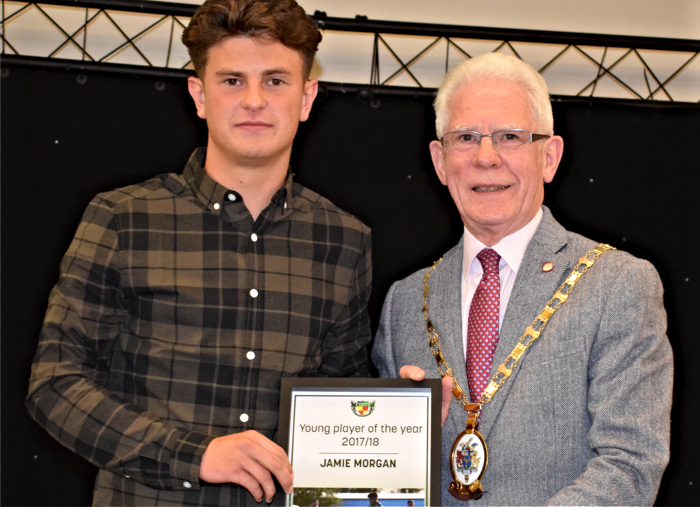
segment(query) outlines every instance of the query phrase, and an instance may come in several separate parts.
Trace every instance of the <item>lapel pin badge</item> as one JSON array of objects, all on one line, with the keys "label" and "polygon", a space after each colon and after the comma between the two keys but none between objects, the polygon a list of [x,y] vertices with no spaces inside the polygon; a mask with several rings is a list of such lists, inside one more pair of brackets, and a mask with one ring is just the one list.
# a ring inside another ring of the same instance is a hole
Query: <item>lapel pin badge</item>
[{"label": "lapel pin badge", "polygon": [[552,262],[548,261],[542,265],[542,271],[545,272],[549,272],[553,270],[554,268],[554,266]]}]

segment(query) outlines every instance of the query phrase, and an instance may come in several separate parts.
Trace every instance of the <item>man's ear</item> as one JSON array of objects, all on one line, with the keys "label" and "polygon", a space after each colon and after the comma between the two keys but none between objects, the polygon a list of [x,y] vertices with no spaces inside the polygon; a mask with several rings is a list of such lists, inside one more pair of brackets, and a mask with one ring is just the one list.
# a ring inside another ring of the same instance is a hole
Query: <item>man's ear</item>
[{"label": "man's ear", "polygon": [[302,101],[302,107],[300,115],[300,121],[305,121],[308,119],[314,100],[317,95],[318,91],[318,80],[314,79],[312,80],[308,80],[304,85],[304,91]]},{"label": "man's ear", "polygon": [[545,164],[543,174],[544,183],[550,183],[553,179],[562,157],[564,144],[562,136],[553,136],[545,140],[546,145],[545,148]]},{"label": "man's ear", "polygon": [[196,108],[198,116],[203,119],[206,119],[205,105],[204,100],[204,89],[202,80],[196,77],[188,77],[188,90],[194,101]]},{"label": "man's ear", "polygon": [[445,166],[445,154],[442,145],[440,141],[435,140],[430,143],[429,147],[431,155],[435,170],[440,180],[443,185],[447,185],[447,180]]}]

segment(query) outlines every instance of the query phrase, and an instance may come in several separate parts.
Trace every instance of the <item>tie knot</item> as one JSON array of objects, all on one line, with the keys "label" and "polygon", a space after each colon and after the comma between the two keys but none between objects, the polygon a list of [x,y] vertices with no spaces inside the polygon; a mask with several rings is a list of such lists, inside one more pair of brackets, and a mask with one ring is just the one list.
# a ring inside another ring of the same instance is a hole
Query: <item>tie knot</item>
[{"label": "tie knot", "polygon": [[484,271],[487,275],[499,272],[499,263],[501,258],[499,254],[494,250],[489,248],[485,248],[477,254],[477,258],[481,263]]}]

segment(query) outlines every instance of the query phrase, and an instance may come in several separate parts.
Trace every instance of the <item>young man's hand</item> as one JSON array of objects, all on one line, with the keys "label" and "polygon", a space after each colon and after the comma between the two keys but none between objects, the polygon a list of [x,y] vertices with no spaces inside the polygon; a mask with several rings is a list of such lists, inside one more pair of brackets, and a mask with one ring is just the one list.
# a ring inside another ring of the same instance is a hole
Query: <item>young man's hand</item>
[{"label": "young man's hand", "polygon": [[236,483],[247,489],[259,503],[264,497],[266,502],[270,503],[274,497],[275,489],[272,475],[274,475],[286,493],[291,493],[293,489],[293,472],[292,467],[284,450],[279,446],[258,432],[252,430],[244,432],[232,434],[214,439],[205,450],[200,467],[200,479],[212,483]]}]

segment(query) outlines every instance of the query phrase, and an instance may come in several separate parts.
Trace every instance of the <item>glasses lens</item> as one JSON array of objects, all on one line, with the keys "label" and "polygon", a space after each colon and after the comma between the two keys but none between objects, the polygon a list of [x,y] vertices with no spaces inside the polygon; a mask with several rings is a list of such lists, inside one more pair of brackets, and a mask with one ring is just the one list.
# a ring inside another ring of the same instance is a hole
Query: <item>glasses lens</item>
[{"label": "glasses lens", "polygon": [[462,152],[471,150],[479,144],[481,136],[478,132],[466,131],[456,131],[444,135],[444,144],[446,152]]},{"label": "glasses lens", "polygon": [[528,131],[516,130],[501,130],[493,133],[493,140],[499,150],[514,151],[522,148],[529,144],[530,134]]}]

